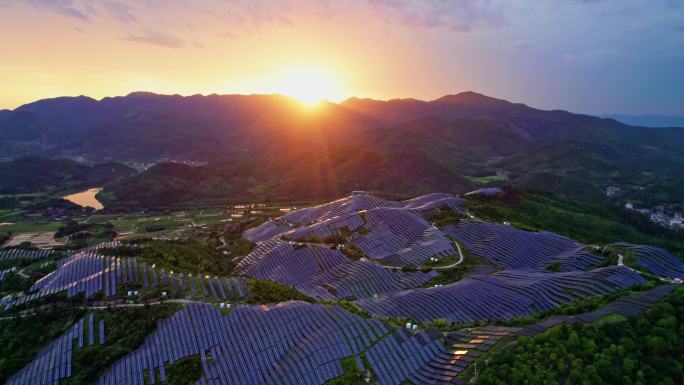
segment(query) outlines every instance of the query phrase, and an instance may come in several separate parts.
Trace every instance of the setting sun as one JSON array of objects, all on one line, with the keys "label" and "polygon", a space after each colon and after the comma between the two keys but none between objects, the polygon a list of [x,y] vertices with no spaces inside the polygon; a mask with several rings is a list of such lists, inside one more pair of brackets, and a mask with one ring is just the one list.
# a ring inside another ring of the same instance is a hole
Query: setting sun
[{"label": "setting sun", "polygon": [[275,82],[276,86],[274,91],[296,99],[306,105],[313,105],[325,100],[338,102],[349,96],[345,92],[339,75],[323,67],[311,66],[302,66],[285,70],[279,75]]}]

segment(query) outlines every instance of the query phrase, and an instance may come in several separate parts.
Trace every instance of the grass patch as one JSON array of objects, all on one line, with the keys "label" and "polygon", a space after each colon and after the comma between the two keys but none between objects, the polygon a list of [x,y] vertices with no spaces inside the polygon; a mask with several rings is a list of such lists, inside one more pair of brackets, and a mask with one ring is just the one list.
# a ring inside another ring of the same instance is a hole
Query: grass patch
[{"label": "grass patch", "polygon": [[309,302],[314,302],[313,299],[303,294],[293,287],[289,286],[273,281],[250,279],[249,284],[249,303],[254,304],[258,304],[277,303],[292,300],[297,300]]},{"label": "grass patch", "polygon": [[9,272],[5,274],[4,279],[0,283],[0,298],[8,294],[18,292],[25,292],[35,283],[36,279],[32,278],[27,278],[23,277],[16,273]]},{"label": "grass patch", "polygon": [[220,276],[230,276],[236,264],[218,249],[219,244],[216,240],[212,239],[207,241],[193,240],[145,240],[140,242],[135,246],[124,246],[108,249],[100,249],[104,255],[127,256],[138,256],[144,258],[149,265],[153,264],[175,272],[210,274]]},{"label": "grass patch", "polygon": [[[344,373],[340,376],[329,380],[324,383],[327,385],[365,385],[373,381],[365,382],[366,374],[361,372],[353,356],[349,356],[341,359],[341,363]],[[364,363],[365,368],[369,368],[368,363]],[[372,380],[372,376],[368,376],[371,380]]]},{"label": "grass patch", "polygon": [[200,355],[195,355],[193,356],[187,357],[177,361],[172,364],[166,366],[167,380],[166,385],[191,385],[197,382],[203,376],[203,371]]},{"label": "grass patch", "polygon": [[469,180],[478,185],[484,185],[495,182],[499,182],[508,180],[507,176],[500,174],[496,174],[498,175],[493,175],[478,177],[468,177]]},{"label": "grass patch", "polygon": [[[463,262],[455,267],[449,269],[437,270],[438,275],[424,284],[423,287],[432,287],[435,285],[442,285],[452,283],[460,280],[468,276],[476,266],[494,266],[487,260],[470,252],[463,244],[459,243],[462,252],[464,257]],[[444,264],[440,260],[439,264]]]}]

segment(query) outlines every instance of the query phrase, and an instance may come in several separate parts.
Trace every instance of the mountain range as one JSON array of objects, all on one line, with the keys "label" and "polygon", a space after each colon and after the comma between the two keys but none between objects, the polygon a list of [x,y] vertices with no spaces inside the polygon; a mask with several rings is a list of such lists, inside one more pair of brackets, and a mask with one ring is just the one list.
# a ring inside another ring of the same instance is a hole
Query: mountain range
[{"label": "mountain range", "polygon": [[603,117],[615,119],[625,124],[648,127],[684,127],[684,116],[660,115],[647,114],[643,115],[630,115],[617,114],[613,115],[603,115]]},{"label": "mountain range", "polygon": [[[450,95],[429,101],[410,99],[379,100],[352,98],[338,104],[325,102],[314,108],[306,108],[296,101],[281,95],[196,95],[187,97],[140,92],[99,100],[81,96],[40,100],[9,111],[0,111],[0,157],[13,158],[27,155],[84,159],[91,162],[120,161],[196,160],[208,163],[198,168],[181,164],[162,164],[112,187],[106,196],[115,204],[158,202],[161,195],[170,201],[199,196],[210,198],[228,195],[255,199],[332,198],[354,189],[373,189],[411,195],[434,191],[463,192],[484,181],[511,183],[535,190],[588,199],[600,197],[608,184],[618,186],[625,190],[648,188],[668,191],[667,181],[678,180],[684,169],[684,128],[650,128],[625,125],[615,120],[557,110],[545,111],[472,92]],[[682,193],[673,191],[662,197],[666,202],[683,203]]]}]

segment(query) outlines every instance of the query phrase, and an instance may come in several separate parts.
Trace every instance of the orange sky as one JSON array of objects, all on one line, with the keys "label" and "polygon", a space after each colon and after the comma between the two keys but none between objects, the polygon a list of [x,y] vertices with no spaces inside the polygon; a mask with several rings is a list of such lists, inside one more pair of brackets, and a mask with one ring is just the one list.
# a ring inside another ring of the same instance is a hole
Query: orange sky
[{"label": "orange sky", "polygon": [[[142,90],[166,93],[289,93],[293,87],[291,77],[300,78],[302,73],[312,70],[329,76],[334,93],[328,97],[339,100],[354,95],[388,98],[395,95],[440,96],[429,92],[429,75],[422,73],[420,60],[406,61],[407,56],[417,57],[430,54],[407,45],[401,35],[406,32],[378,25],[355,29],[349,25],[362,26],[368,14],[351,14],[340,18],[318,17],[315,10],[298,10],[298,28],[285,21],[247,21],[245,25],[235,26],[218,17],[171,6],[164,7],[163,19],[150,16],[149,26],[139,26],[139,21],[122,22],[100,11],[88,21],[66,16],[46,8],[15,4],[9,12],[0,15],[3,33],[0,42],[6,52],[12,52],[11,60],[0,62],[0,82],[8,92],[0,92],[0,106],[11,107],[40,98],[51,96],[86,94],[97,98]],[[427,80],[408,84],[404,81],[408,78]]]},{"label": "orange sky", "polygon": [[[650,63],[632,61],[617,43],[636,47],[642,35],[630,36],[616,26],[597,32],[592,15],[606,22],[623,16],[607,14],[611,8],[576,4],[559,13],[557,5],[537,6],[535,1],[506,2],[497,0],[427,1],[414,0],[378,1],[351,0],[343,2],[304,0],[276,1],[242,0],[150,0],[144,1],[121,0],[0,0],[0,43],[3,53],[0,63],[0,108],[11,108],[40,98],[83,94],[97,98],[126,94],[133,91],[188,94],[201,93],[283,93],[298,97],[315,91],[334,101],[353,95],[377,98],[412,97],[425,99],[470,90],[546,108],[564,108],[583,111],[621,112],[644,105],[644,97],[637,94],[672,88],[665,101],[647,97],[654,107],[674,112],[682,93],[671,78],[682,59],[677,57],[680,40],[660,39],[664,70],[637,86],[624,80],[634,78],[630,68],[614,68],[618,62],[642,67]],[[642,24],[656,21],[665,26],[664,9],[655,17],[644,11],[638,16]],[[630,29],[644,27],[637,22]]]}]

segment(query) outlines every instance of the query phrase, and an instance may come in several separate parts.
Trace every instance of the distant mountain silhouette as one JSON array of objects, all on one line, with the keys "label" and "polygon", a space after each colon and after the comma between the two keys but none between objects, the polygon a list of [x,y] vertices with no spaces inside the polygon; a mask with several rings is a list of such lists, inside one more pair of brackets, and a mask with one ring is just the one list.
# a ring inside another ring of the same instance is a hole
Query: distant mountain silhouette
[{"label": "distant mountain silhouette", "polygon": [[[270,196],[284,196],[291,190],[309,196],[330,197],[353,188],[371,186],[399,193],[421,193],[435,190],[461,192],[473,186],[469,178],[508,172],[512,183],[533,189],[589,198],[598,196],[606,185],[616,184],[625,187],[658,185],[660,175],[676,174],[676,166],[684,163],[684,129],[672,128],[653,129],[626,125],[615,120],[561,111],[545,111],[472,92],[449,95],[430,101],[411,99],[378,100],[351,98],[338,104],[326,103],[311,110],[282,95],[161,95],[137,91],[126,96],[97,100],[82,96],[40,100],[0,114],[0,157],[12,158],[27,155],[54,157],[82,157],[92,162],[131,160],[159,161],[163,159],[196,160],[210,162],[205,168],[190,169],[187,173],[197,172],[212,180],[215,188],[242,194],[258,192]],[[180,166],[150,170],[117,188],[122,195],[136,191],[144,196],[144,178],[160,179],[159,183],[171,189],[193,179],[174,174]],[[161,183],[166,172],[179,183]],[[555,180],[552,187],[543,182],[550,176]],[[581,185],[589,188],[562,188]]]},{"label": "distant mountain silhouette", "polygon": [[654,115],[619,115],[604,115],[604,117],[611,118],[626,124],[648,127],[684,127],[684,116]]}]

